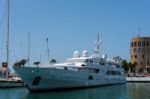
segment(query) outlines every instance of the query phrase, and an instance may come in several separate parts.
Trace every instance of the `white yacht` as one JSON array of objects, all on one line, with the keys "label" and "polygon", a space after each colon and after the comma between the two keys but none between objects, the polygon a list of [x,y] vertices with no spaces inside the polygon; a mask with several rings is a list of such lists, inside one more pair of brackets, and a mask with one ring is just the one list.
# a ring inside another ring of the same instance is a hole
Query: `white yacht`
[{"label": "white yacht", "polygon": [[126,80],[124,70],[121,63],[120,59],[116,57],[111,59],[108,59],[106,55],[101,53],[101,43],[99,39],[99,33],[98,36],[95,46],[94,53],[90,56],[88,55],[88,51],[83,51],[83,55],[82,55],[77,51],[74,52],[73,58],[70,58],[65,61],[67,62],[56,64],[52,64],[45,66],[36,66],[38,67],[32,66],[20,66],[14,65],[13,67],[16,72],[22,79],[27,85],[28,89],[32,92],[36,91],[51,90],[51,91],[56,90],[68,89],[77,88],[83,88],[100,86],[105,85],[109,85],[126,83]]}]

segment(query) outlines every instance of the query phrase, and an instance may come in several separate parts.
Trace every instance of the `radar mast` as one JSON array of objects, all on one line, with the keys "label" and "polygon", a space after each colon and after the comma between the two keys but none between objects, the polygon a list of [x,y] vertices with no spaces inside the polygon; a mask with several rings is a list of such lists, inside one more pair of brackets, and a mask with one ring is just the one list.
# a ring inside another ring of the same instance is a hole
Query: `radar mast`
[{"label": "radar mast", "polygon": [[101,44],[102,46],[102,41],[100,39],[99,33],[98,31],[97,40],[95,42],[94,54],[98,54],[101,53],[102,49]]}]

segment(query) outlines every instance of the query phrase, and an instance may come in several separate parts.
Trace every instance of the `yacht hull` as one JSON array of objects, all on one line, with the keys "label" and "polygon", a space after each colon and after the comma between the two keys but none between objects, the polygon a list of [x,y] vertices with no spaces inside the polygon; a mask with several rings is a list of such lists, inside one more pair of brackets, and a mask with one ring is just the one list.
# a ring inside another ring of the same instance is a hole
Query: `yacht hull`
[{"label": "yacht hull", "polygon": [[15,70],[22,79],[27,85],[28,89],[32,92],[37,91],[52,90],[50,91],[59,90],[69,89],[86,88],[91,87],[102,86],[118,84],[126,83],[126,81],[125,77],[121,76],[110,76],[98,74],[85,72],[83,71],[63,70],[65,69],[46,68],[42,67],[14,67]]}]

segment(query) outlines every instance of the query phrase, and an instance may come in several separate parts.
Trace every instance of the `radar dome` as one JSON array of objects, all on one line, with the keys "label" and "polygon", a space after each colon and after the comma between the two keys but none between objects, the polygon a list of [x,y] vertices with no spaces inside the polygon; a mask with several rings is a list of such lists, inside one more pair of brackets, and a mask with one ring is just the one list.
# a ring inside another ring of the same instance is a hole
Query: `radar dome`
[{"label": "radar dome", "polygon": [[102,57],[105,61],[107,59],[107,55],[105,54],[103,54]]},{"label": "radar dome", "polygon": [[88,52],[89,51],[85,50],[83,52],[83,57],[88,57]]},{"label": "radar dome", "polygon": [[80,55],[79,51],[74,51],[74,58],[80,57]]}]

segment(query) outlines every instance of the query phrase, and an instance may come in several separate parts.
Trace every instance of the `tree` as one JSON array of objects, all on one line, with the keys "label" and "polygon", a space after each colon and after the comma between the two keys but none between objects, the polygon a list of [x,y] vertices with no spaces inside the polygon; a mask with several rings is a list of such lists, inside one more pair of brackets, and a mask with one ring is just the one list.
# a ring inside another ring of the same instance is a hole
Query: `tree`
[{"label": "tree", "polygon": [[128,60],[122,60],[123,67],[126,73],[127,73],[129,69],[129,65],[127,61]]},{"label": "tree", "polygon": [[34,65],[38,65],[37,66],[41,63],[37,61],[38,62],[34,62]]},{"label": "tree", "polygon": [[14,66],[20,67],[23,66],[27,63],[27,59],[23,59],[18,62],[14,63],[13,67]]},{"label": "tree", "polygon": [[128,64],[130,69],[132,73],[135,73],[135,68],[137,64],[136,62],[134,63],[129,62]]},{"label": "tree", "polygon": [[50,64],[55,64],[57,62],[56,59],[51,59]]}]

